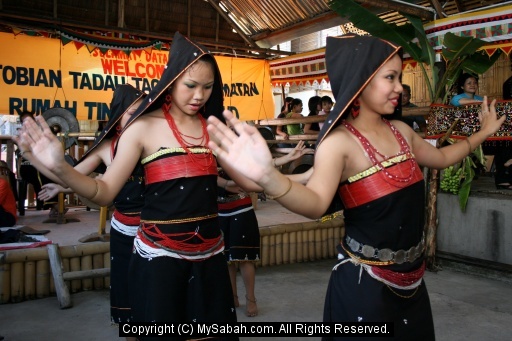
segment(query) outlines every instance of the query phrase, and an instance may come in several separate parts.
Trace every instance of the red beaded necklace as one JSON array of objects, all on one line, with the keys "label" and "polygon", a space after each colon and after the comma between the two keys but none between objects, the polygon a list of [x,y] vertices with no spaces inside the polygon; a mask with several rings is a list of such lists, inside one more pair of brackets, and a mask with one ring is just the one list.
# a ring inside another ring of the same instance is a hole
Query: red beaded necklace
[{"label": "red beaded necklace", "polygon": [[[349,123],[345,120],[341,122],[348,130],[358,138],[370,160],[374,166],[383,171],[385,180],[389,179],[396,182],[404,183],[409,182],[412,178],[416,169],[416,163],[414,159],[407,143],[398,130],[387,120],[383,119],[384,122],[389,126],[400,145],[400,151],[395,156],[404,155],[408,156],[407,162],[410,163],[411,170],[409,174],[404,177],[390,173],[382,163],[382,162],[390,158],[385,156],[381,153],[357,130]],[[383,160],[381,161],[377,159],[376,155],[379,155]]]},{"label": "red beaded necklace", "polygon": [[[209,135],[207,131],[207,125],[205,120],[200,113],[198,115],[202,128],[202,134],[200,137],[196,137],[188,135],[181,133],[175,123],[174,119],[170,113],[170,105],[164,104],[162,107],[165,117],[176,139],[184,150],[194,163],[205,169],[209,168],[214,160],[211,152],[195,154],[188,147],[198,147],[196,146],[207,147],[209,140]],[[185,139],[190,139],[194,141],[189,142]]]}]

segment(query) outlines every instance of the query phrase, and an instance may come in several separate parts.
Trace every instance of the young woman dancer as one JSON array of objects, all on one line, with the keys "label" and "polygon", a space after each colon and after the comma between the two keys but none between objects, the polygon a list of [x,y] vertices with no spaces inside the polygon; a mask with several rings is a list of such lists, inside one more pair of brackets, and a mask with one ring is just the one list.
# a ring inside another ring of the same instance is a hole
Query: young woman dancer
[{"label": "young woman dancer", "polygon": [[[133,247],[133,241],[140,223],[140,213],[144,203],[143,193],[144,189],[144,172],[141,164],[139,163],[113,201],[115,209],[111,219],[110,238],[111,269],[110,284],[111,321],[116,324],[130,321],[131,314],[128,284],[128,269]],[[87,175],[93,172],[101,165],[110,166],[115,154],[120,133],[128,120],[138,107],[146,94],[128,84],[118,86],[115,90],[110,108],[111,114],[107,125],[89,149],[78,162],[74,169],[83,174]],[[51,198],[60,192],[67,193],[74,192],[69,188],[65,188],[55,183],[43,184],[40,196],[43,201],[47,197]],[[27,153],[29,160],[33,158]]]},{"label": "young woman dancer", "polygon": [[399,46],[375,37],[346,35],[339,37],[327,37],[326,64],[336,104],[327,118],[319,136],[315,157],[313,173],[306,186],[290,181],[272,167],[270,154],[265,142],[256,129],[241,123],[230,113],[225,113],[225,118],[236,128],[237,135],[218,120],[210,117],[208,129],[220,143],[211,140],[210,145],[223,163],[228,163],[258,184],[288,209],[311,218],[318,218],[325,212],[335,195],[340,195],[343,202],[346,234],[338,246],[339,262],[332,271],[325,302],[324,322],[394,322],[394,339],[407,340],[435,340],[435,335],[429,299],[423,278],[425,268],[423,253],[425,243],[423,238],[425,199],[423,176],[419,165],[441,169],[453,164],[465,157],[489,136],[499,129],[505,118],[498,119],[493,102],[489,106],[485,97],[480,115],[481,128],[465,141],[438,149],[426,142],[407,125],[400,121],[387,121],[384,116],[393,114],[400,100],[402,63]]},{"label": "young woman dancer", "polygon": [[[248,193],[239,187],[220,168],[218,182],[218,192],[219,222],[225,238],[225,250],[233,293],[235,307],[239,307],[239,301],[236,277],[238,269],[240,271],[245,289],[246,308],[245,315],[249,317],[254,317],[258,315],[257,301],[255,295],[255,278],[256,268],[255,263],[260,260],[260,238],[258,222],[251,199]],[[277,167],[297,159],[305,153],[305,145],[303,141],[299,141],[295,148],[285,155],[273,159],[272,164]],[[306,183],[311,171],[301,174],[288,175],[294,180]]]},{"label": "young woman dancer", "polygon": [[143,163],[145,174],[145,203],[141,213],[141,223],[135,239],[129,274],[131,289],[133,318],[138,322],[236,322],[236,313],[226,261],[223,253],[224,243],[218,220],[217,195],[217,161],[208,146],[209,136],[207,132],[205,118],[212,115],[221,116],[223,108],[222,82],[219,69],[213,56],[202,46],[177,33],[173,39],[168,62],[160,80],[132,116],[120,137],[116,156],[100,180],[85,177],[65,164],[59,142],[53,136],[42,118],[25,123],[22,138],[28,140],[34,154],[77,193],[101,205],[111,202],[138,163]]}]

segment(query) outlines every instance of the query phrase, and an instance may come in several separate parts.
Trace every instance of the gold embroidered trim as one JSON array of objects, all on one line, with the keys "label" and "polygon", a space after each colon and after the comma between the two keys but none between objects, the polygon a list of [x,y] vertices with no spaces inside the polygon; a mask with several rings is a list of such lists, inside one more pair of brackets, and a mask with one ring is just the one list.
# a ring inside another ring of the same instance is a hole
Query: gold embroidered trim
[{"label": "gold embroidered trim", "polygon": [[[352,176],[348,178],[347,182],[351,183],[359,180],[369,176],[378,172],[381,169],[376,165],[374,165],[366,170]],[[388,167],[401,162],[405,161],[414,156],[411,154],[401,154],[384,161],[381,162],[382,165],[387,168]]]},{"label": "gold embroidered trim", "polygon": [[192,222],[204,220],[214,218],[215,218],[219,215],[216,213],[204,216],[189,218],[176,219],[168,220],[142,220],[141,218],[141,223],[165,224],[174,224]]},{"label": "gold embroidered trim", "polygon": [[[163,155],[180,152],[178,153],[186,153],[185,149],[181,147],[174,147],[172,148],[168,148],[162,149],[142,159],[141,163],[144,165],[145,164]],[[212,153],[212,151],[208,148],[200,147],[197,147],[193,148],[189,148],[189,151],[196,154]]]}]

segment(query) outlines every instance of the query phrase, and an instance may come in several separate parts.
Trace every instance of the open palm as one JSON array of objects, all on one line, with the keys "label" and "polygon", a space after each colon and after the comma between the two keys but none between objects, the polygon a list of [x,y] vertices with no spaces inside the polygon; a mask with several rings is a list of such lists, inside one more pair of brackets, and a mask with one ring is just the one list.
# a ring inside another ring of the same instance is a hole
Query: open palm
[{"label": "open palm", "polygon": [[226,163],[235,170],[257,183],[264,177],[269,168],[273,168],[271,164],[272,156],[266,142],[256,128],[241,122],[235,118],[231,112],[225,111],[224,116],[231,126],[235,128],[236,134],[219,120],[212,116],[208,120],[208,130],[214,139],[209,142],[209,147],[216,153],[221,163]]}]

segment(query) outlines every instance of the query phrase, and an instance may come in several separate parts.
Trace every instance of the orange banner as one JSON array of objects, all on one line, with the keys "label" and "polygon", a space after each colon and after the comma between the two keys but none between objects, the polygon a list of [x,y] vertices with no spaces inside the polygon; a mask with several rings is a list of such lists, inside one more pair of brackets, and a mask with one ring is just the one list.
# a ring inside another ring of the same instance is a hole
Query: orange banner
[{"label": "orange banner", "polygon": [[[158,81],[168,60],[168,51],[161,51],[154,49],[133,51],[128,55],[123,52],[109,50],[104,55],[98,48],[91,51],[84,45],[68,44],[63,46],[59,39],[0,33],[0,46],[5,47],[0,50],[0,115],[16,115],[25,110],[39,114],[53,107],[61,107],[67,109],[79,120],[108,120],[113,91],[118,84],[130,83],[144,92],[149,92]],[[225,100],[225,107],[231,110],[242,120],[268,119],[273,117],[274,104],[269,73],[268,61],[261,60],[216,56],[223,77]]]}]

